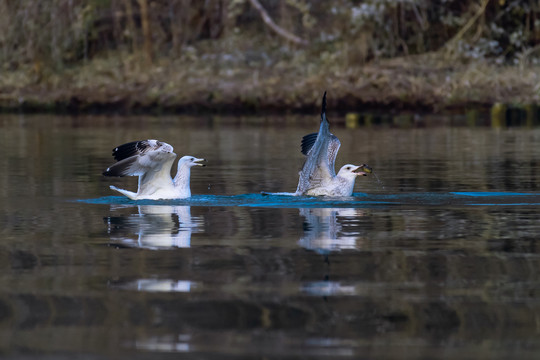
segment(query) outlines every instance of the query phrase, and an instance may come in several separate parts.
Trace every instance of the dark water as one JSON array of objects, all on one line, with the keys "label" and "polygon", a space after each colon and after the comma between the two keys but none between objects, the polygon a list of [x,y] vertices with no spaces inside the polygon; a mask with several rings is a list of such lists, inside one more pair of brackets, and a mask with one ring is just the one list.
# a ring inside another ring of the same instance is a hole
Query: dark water
[{"label": "dark water", "polygon": [[[0,121],[0,242],[0,353],[5,358],[118,359],[317,358],[468,358],[475,359],[538,358],[540,354],[540,128],[505,129],[450,127],[399,129],[384,127],[349,129],[332,127],[343,143],[336,163],[371,164],[380,181],[371,176],[358,179],[354,197],[343,199],[292,199],[261,196],[260,191],[294,191],[302,158],[298,147],[302,136],[317,129],[317,118],[234,119],[1,116]],[[193,200],[136,203],[117,196],[107,186],[135,189],[137,180],[102,178],[100,174],[111,162],[110,150],[125,141],[155,137],[174,145],[177,153],[208,158],[208,167],[192,170]]]}]

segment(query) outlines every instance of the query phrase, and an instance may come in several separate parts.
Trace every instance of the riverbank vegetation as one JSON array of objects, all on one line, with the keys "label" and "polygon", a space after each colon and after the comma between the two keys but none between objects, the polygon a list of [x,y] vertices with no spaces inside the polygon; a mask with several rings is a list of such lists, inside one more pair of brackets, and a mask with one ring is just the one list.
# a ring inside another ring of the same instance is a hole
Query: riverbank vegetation
[{"label": "riverbank vegetation", "polygon": [[438,111],[490,105],[494,103],[538,103],[540,99],[540,4],[532,0],[439,0],[340,0],[334,1],[274,0],[51,0],[46,2],[0,0],[0,107],[10,110],[45,111],[184,112],[189,111],[311,111],[325,89],[329,91],[329,103],[343,111],[384,108]]}]

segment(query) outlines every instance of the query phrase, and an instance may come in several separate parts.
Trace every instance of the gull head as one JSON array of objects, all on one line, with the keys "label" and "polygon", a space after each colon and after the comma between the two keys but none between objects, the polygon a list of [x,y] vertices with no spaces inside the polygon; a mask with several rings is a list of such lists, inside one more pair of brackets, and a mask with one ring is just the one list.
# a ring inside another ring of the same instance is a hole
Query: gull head
[{"label": "gull head", "polygon": [[358,176],[366,176],[367,174],[372,172],[372,168],[365,164],[359,166],[350,164],[346,164],[340,169],[337,175],[343,178],[351,179],[355,179]]},{"label": "gull head", "polygon": [[178,165],[181,166],[186,166],[190,167],[197,166],[205,166],[207,165],[200,163],[206,161],[206,159],[202,158],[198,158],[191,156],[187,155],[180,158]]}]

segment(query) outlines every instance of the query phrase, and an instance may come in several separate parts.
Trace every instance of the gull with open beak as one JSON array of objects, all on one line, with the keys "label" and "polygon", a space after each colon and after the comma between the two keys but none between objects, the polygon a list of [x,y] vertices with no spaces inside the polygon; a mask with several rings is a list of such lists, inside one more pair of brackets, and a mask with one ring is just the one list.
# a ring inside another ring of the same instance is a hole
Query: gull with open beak
[{"label": "gull with open beak", "polygon": [[190,182],[191,166],[206,166],[202,162],[206,160],[190,156],[183,156],[178,162],[177,175],[171,179],[171,168],[177,156],[173,151],[173,147],[167,143],[151,139],[149,140],[135,141],[118,146],[113,151],[113,156],[117,162],[103,172],[103,176],[139,176],[137,193],[110,186],[111,189],[117,191],[133,200],[148,199],[181,199],[191,197]]},{"label": "gull with open beak", "polygon": [[301,152],[307,156],[306,160],[299,174],[299,181],[296,192],[292,193],[280,192],[282,193],[269,193],[275,195],[283,195],[300,196],[304,195],[313,196],[351,196],[353,192],[355,181],[358,176],[364,176],[373,171],[369,166],[364,164],[359,166],[350,164],[344,165],[336,175],[335,170],[335,160],[341,144],[338,138],[329,131],[329,122],[326,116],[326,91],[322,100],[321,120],[319,132],[310,134],[303,137],[301,145]]}]

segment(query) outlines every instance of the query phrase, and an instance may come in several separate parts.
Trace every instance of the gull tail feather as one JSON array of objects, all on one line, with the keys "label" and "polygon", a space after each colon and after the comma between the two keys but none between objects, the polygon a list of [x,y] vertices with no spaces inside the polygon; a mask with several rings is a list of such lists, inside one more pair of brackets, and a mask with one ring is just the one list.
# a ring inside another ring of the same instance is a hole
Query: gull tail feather
[{"label": "gull tail feather", "polygon": [[261,192],[261,194],[266,196],[269,195],[287,196],[298,196],[300,195],[296,192],[292,193],[293,192]]},{"label": "gull tail feather", "polygon": [[133,200],[136,200],[137,198],[137,194],[133,192],[117,188],[117,187],[111,185],[110,188],[111,189],[121,193],[122,194],[127,197]]}]

